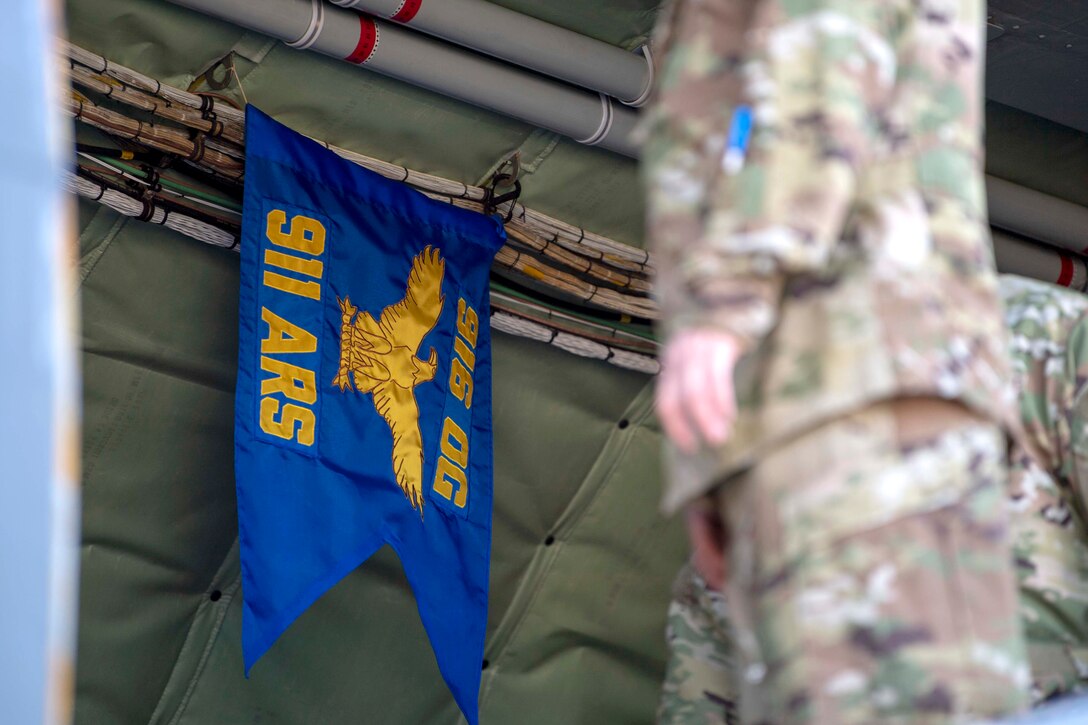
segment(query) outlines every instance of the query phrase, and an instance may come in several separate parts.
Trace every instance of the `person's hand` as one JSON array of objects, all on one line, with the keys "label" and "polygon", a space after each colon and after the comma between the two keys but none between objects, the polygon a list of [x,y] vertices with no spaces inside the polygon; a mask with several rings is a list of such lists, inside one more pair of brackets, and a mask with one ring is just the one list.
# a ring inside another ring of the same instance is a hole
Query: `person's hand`
[{"label": "person's hand", "polygon": [[726,533],[720,514],[713,500],[708,497],[704,497],[695,501],[685,509],[685,517],[692,554],[691,563],[710,589],[721,591],[724,586],[727,577],[725,553]]},{"label": "person's hand", "polygon": [[736,413],[733,373],[741,349],[738,340],[729,333],[711,329],[693,329],[680,332],[666,343],[662,356],[662,367],[656,387],[656,407],[666,435],[682,452],[693,453],[698,449],[700,441],[712,445],[721,445],[729,439]]}]

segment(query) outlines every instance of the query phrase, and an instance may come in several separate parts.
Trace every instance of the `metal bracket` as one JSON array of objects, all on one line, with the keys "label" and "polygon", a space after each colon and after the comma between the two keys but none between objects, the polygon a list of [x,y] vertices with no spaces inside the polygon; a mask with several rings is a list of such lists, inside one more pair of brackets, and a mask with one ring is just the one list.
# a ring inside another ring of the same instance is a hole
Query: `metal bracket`
[{"label": "metal bracket", "polygon": [[[234,72],[234,52],[231,51],[214,63],[203,73],[196,78],[188,89],[192,92],[202,79],[212,90],[219,91],[225,89],[230,85]],[[221,80],[216,77],[216,72],[221,69],[223,70],[223,75]]]},{"label": "metal bracket", "polygon": [[[493,174],[490,184],[485,189],[485,196],[483,202],[484,214],[489,215],[497,213],[497,207],[509,201],[510,205],[503,220],[506,224],[512,220],[516,205],[522,191],[521,181],[516,176],[517,168],[514,174],[502,173]],[[499,194],[496,190],[501,186],[509,186],[513,186],[511,191]]]}]

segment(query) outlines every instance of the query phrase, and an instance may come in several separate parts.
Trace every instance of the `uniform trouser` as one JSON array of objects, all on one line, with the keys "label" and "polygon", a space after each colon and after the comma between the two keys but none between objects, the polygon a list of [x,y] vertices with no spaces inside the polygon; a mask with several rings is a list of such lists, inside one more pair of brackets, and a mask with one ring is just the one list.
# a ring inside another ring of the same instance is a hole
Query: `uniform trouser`
[{"label": "uniform trouser", "polygon": [[1017,447],[1013,452],[1010,471],[1014,558],[1018,574],[1021,618],[1024,624],[1033,683],[1032,700],[1039,702],[1088,689],[1088,533],[1084,513],[1088,508],[1085,496],[1083,469],[1078,469],[1077,444],[1065,441],[1076,434],[1077,426],[1063,427],[1056,425],[1058,436],[1066,436],[1054,447],[1062,452],[1063,472],[1044,471],[1026,450]]},{"label": "uniform trouser", "polygon": [[679,582],[669,621],[670,661],[659,718],[660,723],[827,723],[952,723],[1016,712],[1026,706],[1029,675],[1018,613],[1006,517],[1005,440],[1000,430],[946,404],[902,401],[883,404],[831,421],[779,447],[742,474],[723,483],[717,494],[727,532],[728,587],[725,598],[706,591],[688,571]]}]

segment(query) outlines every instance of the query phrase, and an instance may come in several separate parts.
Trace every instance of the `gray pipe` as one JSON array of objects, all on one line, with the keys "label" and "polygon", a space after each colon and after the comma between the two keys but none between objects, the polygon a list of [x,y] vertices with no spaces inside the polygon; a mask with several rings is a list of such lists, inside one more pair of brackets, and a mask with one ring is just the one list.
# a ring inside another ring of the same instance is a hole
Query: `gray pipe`
[{"label": "gray pipe", "polygon": [[277,38],[298,49],[310,49],[323,54],[362,65],[374,71],[568,136],[582,143],[598,146],[633,158],[639,154],[631,135],[638,115],[628,108],[613,106],[611,99],[541,77],[525,73],[459,48],[426,37],[390,23],[374,21],[342,8],[326,4],[321,0],[263,0],[259,4],[246,0],[169,0],[174,3]]},{"label": "gray pipe", "polygon": [[[638,116],[629,108],[616,107],[606,98],[509,67],[383,21],[371,21],[351,11],[315,0],[263,0],[258,6],[246,0],[174,0],[170,1],[278,38],[299,49],[309,48],[330,56],[362,64],[378,72],[562,134],[584,143],[593,143],[628,157],[638,157],[638,148],[631,135]],[[988,176],[986,180],[992,225],[1081,255],[1088,246],[1088,209],[997,178]],[[380,40],[367,55],[368,44],[361,42],[369,26]],[[1047,275],[1059,279],[1060,273],[1051,273],[1061,258],[1051,256]]]},{"label": "gray pipe", "polygon": [[993,226],[1081,254],[1088,248],[1088,208],[988,175],[986,181],[990,221]]},{"label": "gray pipe", "polygon": [[1040,245],[1011,236],[998,230],[992,230],[996,263],[999,272],[1015,274],[1063,286],[1083,292],[1088,288],[1088,265],[1083,257]]},{"label": "gray pipe", "polygon": [[649,56],[638,56],[606,43],[483,0],[330,0],[335,4],[363,11],[382,18],[389,18],[423,32],[498,58],[616,98],[629,105],[640,106],[646,101],[652,82],[652,73]]}]

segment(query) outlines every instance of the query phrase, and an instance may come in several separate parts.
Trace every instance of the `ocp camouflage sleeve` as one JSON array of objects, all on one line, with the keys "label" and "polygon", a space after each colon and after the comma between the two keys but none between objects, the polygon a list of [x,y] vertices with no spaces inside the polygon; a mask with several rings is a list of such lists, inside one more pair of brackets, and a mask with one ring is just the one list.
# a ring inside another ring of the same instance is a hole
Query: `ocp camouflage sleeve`
[{"label": "ocp camouflage sleeve", "polygon": [[1018,391],[1024,439],[1017,441],[1010,454],[1010,475],[1013,537],[1021,599],[1020,607],[1028,642],[1036,700],[1083,689],[1088,679],[1088,529],[1085,504],[1088,496],[1088,298],[1047,284],[1006,275],[1000,281],[1011,337],[1013,372]]},{"label": "ocp camouflage sleeve", "polygon": [[667,619],[666,640],[669,655],[656,725],[737,725],[740,664],[727,615],[724,595],[709,588],[689,563],[682,568],[675,581]]},{"label": "ocp camouflage sleeve", "polygon": [[[1011,429],[1017,425],[1008,379],[1008,353],[986,216],[982,137],[985,3],[978,0],[681,0],[667,26],[659,94],[647,120],[644,159],[648,202],[647,233],[655,253],[665,336],[686,328],[709,327],[731,331],[749,346],[734,375],[738,408],[730,441],[696,456],[675,455],[662,507],[671,512],[800,432],[883,401],[907,397],[955,400],[985,419]],[[749,107],[752,121],[745,159],[738,161],[738,136],[728,133],[741,105]]]},{"label": "ocp camouflage sleeve", "polygon": [[[852,211],[858,171],[881,136],[875,109],[884,105],[896,82],[896,50],[892,44],[899,3],[814,0],[808,2],[693,0],[681,2],[669,24],[667,51],[654,122],[661,143],[652,144],[645,155],[650,186],[650,224],[657,243],[659,292],[670,329],[704,325],[725,329],[752,344],[774,325],[784,274],[819,271],[842,236],[846,216]],[[755,123],[740,171],[726,167],[728,132],[738,105],[749,106]]]}]

